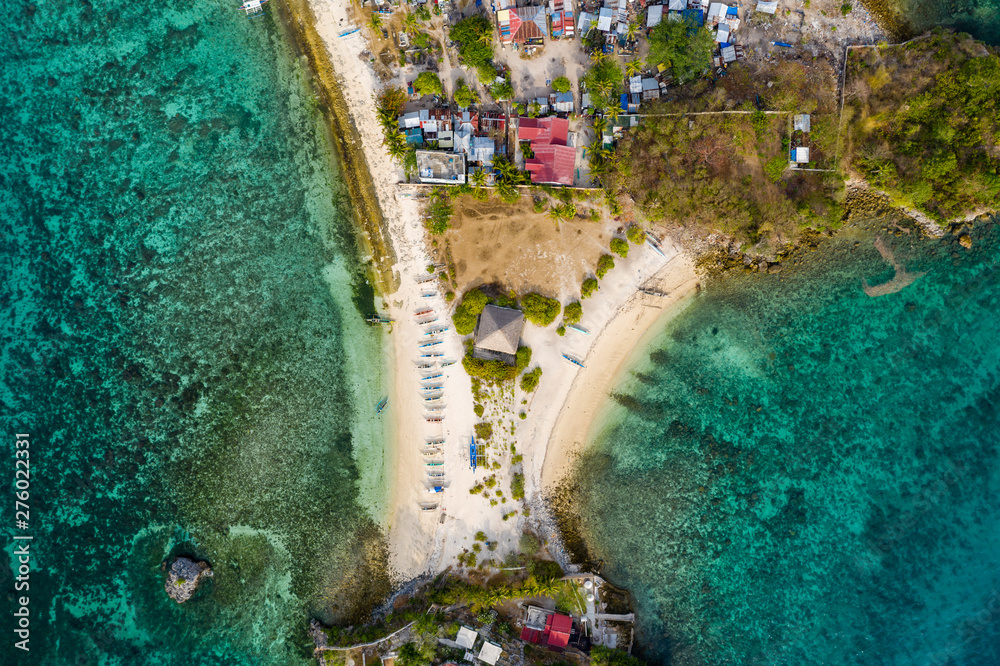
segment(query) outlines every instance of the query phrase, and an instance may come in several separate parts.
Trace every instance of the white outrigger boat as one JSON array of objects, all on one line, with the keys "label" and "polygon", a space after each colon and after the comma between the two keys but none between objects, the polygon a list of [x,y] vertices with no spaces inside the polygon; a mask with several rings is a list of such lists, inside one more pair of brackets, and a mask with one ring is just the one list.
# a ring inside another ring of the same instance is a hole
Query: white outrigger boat
[{"label": "white outrigger boat", "polygon": [[263,12],[263,6],[268,0],[244,0],[246,1],[238,8],[246,13],[247,17],[252,18],[262,14]]}]

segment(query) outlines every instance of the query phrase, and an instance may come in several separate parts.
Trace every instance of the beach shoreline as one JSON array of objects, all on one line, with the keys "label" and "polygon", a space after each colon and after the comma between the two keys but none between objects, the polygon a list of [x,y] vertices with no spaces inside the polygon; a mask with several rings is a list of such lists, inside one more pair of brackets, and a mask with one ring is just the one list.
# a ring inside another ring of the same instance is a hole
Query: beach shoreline
[{"label": "beach shoreline", "polygon": [[595,343],[586,361],[587,367],[577,375],[560,409],[549,439],[540,471],[539,488],[544,493],[553,489],[570,473],[576,460],[585,447],[602,405],[606,403],[609,395],[635,361],[637,356],[646,352],[653,339],[688,305],[701,288],[698,277],[690,276],[653,308],[642,303],[644,295],[638,291],[608,323]]}]

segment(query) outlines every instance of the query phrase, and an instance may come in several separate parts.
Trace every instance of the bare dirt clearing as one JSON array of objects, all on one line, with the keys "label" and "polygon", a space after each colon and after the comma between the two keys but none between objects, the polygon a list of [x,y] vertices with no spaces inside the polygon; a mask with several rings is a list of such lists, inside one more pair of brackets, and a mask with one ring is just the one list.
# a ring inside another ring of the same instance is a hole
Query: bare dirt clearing
[{"label": "bare dirt clearing", "polygon": [[[535,291],[551,296],[578,294],[580,284],[585,275],[591,274],[600,256],[608,251],[609,240],[620,224],[612,220],[596,222],[578,217],[570,221],[557,223],[546,213],[535,213],[531,196],[524,196],[519,203],[512,205],[505,204],[494,198],[482,203],[469,195],[454,199],[452,226],[437,249],[439,259],[444,262],[446,246],[455,265],[459,293],[480,285],[495,283],[522,294]],[[587,214],[592,207],[589,202],[576,201],[579,214]]]}]

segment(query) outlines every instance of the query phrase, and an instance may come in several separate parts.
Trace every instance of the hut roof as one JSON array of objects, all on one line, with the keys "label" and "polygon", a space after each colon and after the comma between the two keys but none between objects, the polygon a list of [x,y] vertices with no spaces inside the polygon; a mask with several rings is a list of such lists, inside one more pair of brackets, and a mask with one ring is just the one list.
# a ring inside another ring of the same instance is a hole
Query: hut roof
[{"label": "hut roof", "polygon": [[505,354],[516,355],[524,322],[524,316],[521,311],[492,305],[487,305],[482,312],[475,337],[476,347],[487,350]]}]

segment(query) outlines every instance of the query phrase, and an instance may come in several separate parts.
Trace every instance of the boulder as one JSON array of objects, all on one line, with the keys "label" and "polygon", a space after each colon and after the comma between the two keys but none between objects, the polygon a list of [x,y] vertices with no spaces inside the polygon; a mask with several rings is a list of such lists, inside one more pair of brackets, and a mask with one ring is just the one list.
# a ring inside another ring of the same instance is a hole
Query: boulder
[{"label": "boulder", "polygon": [[170,565],[165,586],[165,590],[169,597],[178,603],[182,603],[191,598],[204,578],[213,577],[213,572],[208,563],[203,561],[196,561],[183,557],[178,557]]}]

